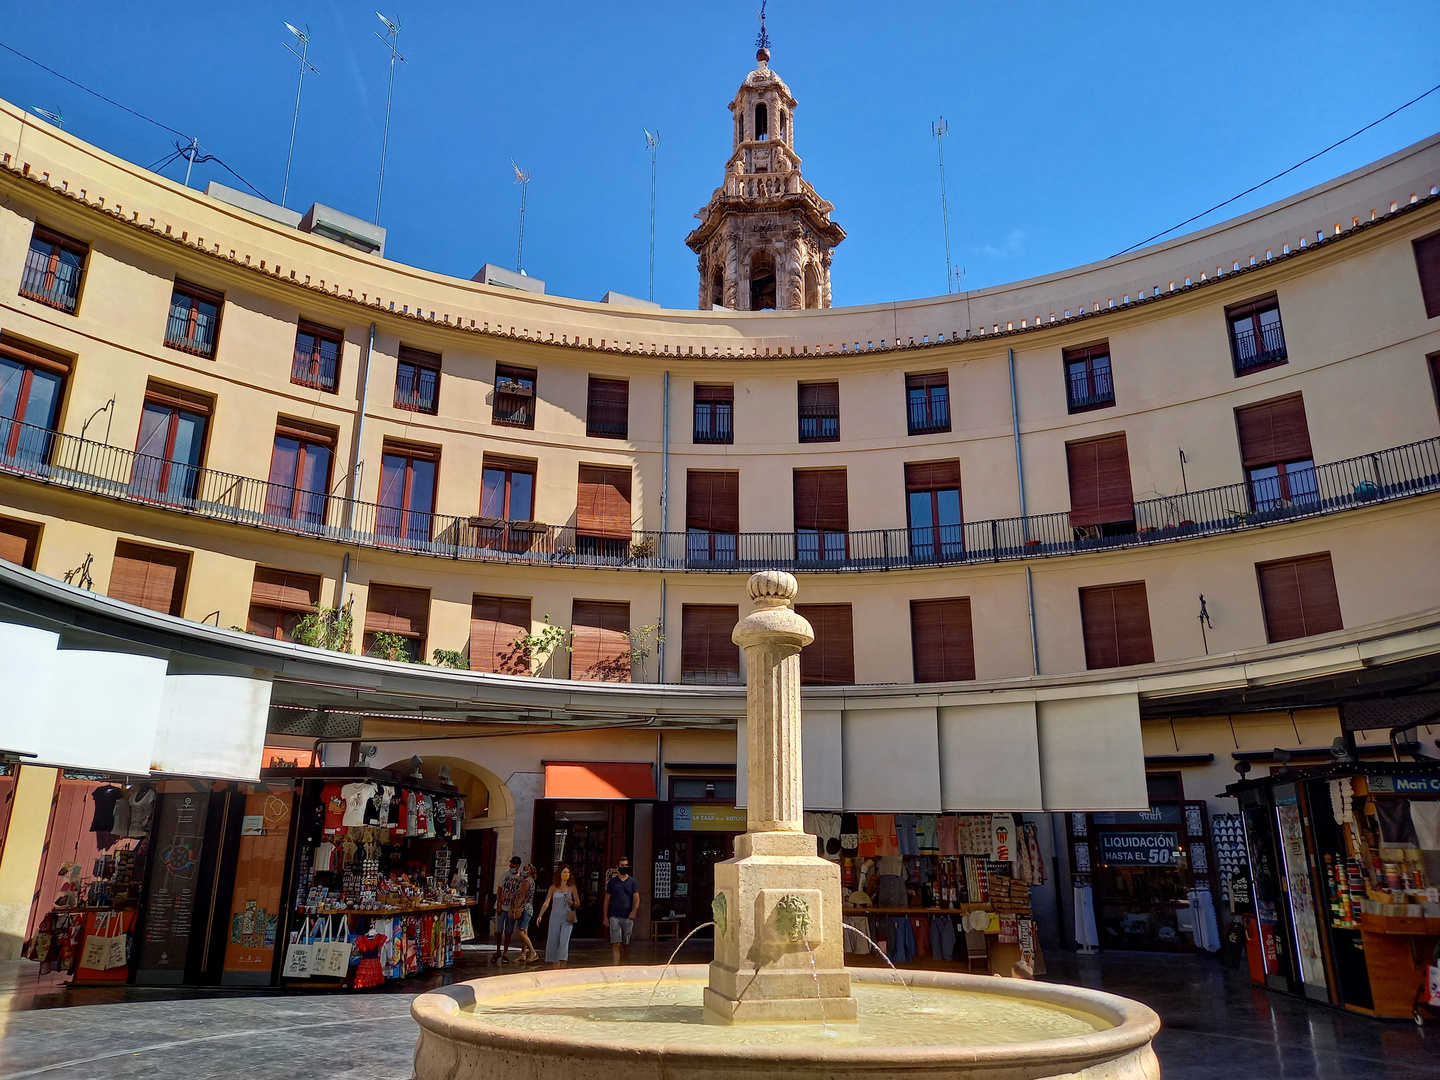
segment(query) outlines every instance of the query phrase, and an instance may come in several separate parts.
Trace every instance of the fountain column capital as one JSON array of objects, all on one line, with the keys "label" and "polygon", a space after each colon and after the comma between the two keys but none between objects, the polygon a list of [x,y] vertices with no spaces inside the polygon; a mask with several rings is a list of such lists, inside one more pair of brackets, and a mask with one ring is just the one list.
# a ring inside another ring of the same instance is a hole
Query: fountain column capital
[{"label": "fountain column capital", "polygon": [[732,640],[747,651],[753,646],[773,645],[779,647],[782,653],[795,652],[814,641],[813,627],[790,606],[798,592],[798,584],[793,575],[783,571],[769,570],[753,574],[747,584],[747,593],[756,606],[754,611],[740,620],[733,631]]}]

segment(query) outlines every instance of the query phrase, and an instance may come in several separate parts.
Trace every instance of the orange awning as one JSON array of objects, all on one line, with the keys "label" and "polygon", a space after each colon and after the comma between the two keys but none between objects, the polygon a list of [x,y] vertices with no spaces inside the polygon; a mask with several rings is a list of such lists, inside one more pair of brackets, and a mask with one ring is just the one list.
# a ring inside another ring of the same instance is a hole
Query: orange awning
[{"label": "orange awning", "polygon": [[656,800],[657,796],[652,765],[647,762],[560,762],[545,764],[545,799],[595,800]]}]

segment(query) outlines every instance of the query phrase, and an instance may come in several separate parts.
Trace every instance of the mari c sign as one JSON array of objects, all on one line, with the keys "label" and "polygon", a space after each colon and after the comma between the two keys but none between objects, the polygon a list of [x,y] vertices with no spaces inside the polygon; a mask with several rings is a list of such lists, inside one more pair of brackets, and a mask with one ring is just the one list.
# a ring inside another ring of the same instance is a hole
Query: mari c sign
[{"label": "mari c sign", "polygon": [[1178,845],[1175,832],[1152,832],[1107,832],[1100,835],[1102,863],[1108,865],[1173,866]]}]

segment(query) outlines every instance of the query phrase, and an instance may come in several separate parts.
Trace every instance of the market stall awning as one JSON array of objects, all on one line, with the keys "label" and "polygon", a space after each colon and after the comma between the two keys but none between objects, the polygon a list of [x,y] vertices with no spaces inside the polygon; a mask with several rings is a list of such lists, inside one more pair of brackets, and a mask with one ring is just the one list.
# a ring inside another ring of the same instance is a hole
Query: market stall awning
[{"label": "market stall awning", "polygon": [[546,762],[545,767],[545,798],[579,800],[657,800],[653,766],[648,762]]}]

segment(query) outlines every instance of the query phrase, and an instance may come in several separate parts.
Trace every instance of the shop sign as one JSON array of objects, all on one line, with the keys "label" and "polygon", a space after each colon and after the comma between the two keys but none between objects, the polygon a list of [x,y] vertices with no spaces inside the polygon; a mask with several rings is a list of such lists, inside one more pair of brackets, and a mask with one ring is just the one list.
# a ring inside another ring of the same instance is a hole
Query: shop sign
[{"label": "shop sign", "polygon": [[196,791],[183,784],[175,784],[176,790],[162,791],[157,823],[152,840],[155,858],[137,967],[145,973],[184,973],[189,948],[198,885],[197,881],[210,794],[207,790]]},{"label": "shop sign", "polygon": [[744,832],[746,828],[746,809],[724,804],[673,804],[673,830],[678,832],[700,831]]},{"label": "shop sign", "polygon": [[1411,794],[1433,794],[1440,795],[1440,776],[1370,776],[1368,782],[1370,791],[1376,793]]},{"label": "shop sign", "polygon": [[1182,819],[1182,809],[1178,803],[1169,803],[1151,807],[1143,811],[1113,811],[1092,813],[1095,825],[1132,824],[1142,825],[1151,824],[1179,824]]},{"label": "shop sign", "polygon": [[1129,866],[1173,866],[1178,846],[1176,835],[1172,832],[1106,832],[1100,834],[1100,845],[1103,864]]}]

